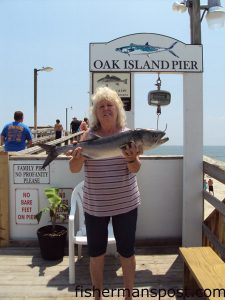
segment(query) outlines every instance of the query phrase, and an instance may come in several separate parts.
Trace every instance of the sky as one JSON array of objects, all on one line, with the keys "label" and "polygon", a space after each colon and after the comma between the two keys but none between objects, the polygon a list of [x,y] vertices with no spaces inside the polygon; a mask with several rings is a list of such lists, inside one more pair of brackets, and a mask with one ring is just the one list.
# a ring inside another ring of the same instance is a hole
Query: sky
[{"label": "sky", "polygon": [[[14,111],[21,109],[24,113],[24,123],[33,127],[34,119],[34,68],[38,69],[49,66],[53,68],[53,72],[38,72],[38,112],[37,117],[39,126],[54,125],[57,118],[61,120],[62,124],[66,129],[66,109],[68,120],[68,127],[73,116],[82,119],[88,115],[89,111],[89,43],[103,43],[127,35],[137,33],[153,33],[165,35],[187,44],[190,44],[189,12],[183,14],[172,11],[173,0],[0,0],[0,129],[8,122],[13,120]],[[205,17],[202,22],[203,65],[204,69],[203,78],[204,116],[204,145],[225,145],[225,27],[214,30],[208,28]],[[171,104],[163,107],[159,120],[159,128],[164,130],[167,123],[167,135],[170,139],[167,145],[183,145],[183,90],[182,75],[172,74],[161,74],[162,88],[171,92]],[[148,105],[147,96],[149,91],[156,89],[157,74],[135,74],[134,86],[135,96],[135,128],[156,128],[157,124],[156,108]],[[220,2],[225,8],[225,0]],[[201,0],[202,5],[207,3]]]}]

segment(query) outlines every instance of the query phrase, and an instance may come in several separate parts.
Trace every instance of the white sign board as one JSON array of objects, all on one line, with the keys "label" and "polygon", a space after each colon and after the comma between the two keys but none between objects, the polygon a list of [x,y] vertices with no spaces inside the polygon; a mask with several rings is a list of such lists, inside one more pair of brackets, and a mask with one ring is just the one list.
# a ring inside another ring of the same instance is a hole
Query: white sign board
[{"label": "white sign board", "polygon": [[189,45],[167,36],[156,34],[150,34],[143,33],[139,34],[134,34],[122,37],[109,42],[101,43],[90,43],[90,71],[101,72],[119,72],[123,71],[132,72],[198,72],[203,72],[202,49],[202,45]]},{"label": "white sign board", "polygon": [[94,93],[97,87],[108,87],[116,91],[120,98],[121,97],[131,97],[131,75],[130,73],[122,72],[118,73],[114,72],[113,73],[93,72],[92,81],[92,92]]},{"label": "white sign board", "polygon": [[38,223],[36,219],[35,220],[35,216],[38,212],[38,189],[16,189],[15,192],[16,202],[15,200],[16,208],[16,224],[36,224]]},{"label": "white sign board", "polygon": [[49,169],[48,165],[45,170],[41,170],[42,164],[14,164],[13,167],[13,173],[14,183],[17,184],[46,184],[50,183]]}]

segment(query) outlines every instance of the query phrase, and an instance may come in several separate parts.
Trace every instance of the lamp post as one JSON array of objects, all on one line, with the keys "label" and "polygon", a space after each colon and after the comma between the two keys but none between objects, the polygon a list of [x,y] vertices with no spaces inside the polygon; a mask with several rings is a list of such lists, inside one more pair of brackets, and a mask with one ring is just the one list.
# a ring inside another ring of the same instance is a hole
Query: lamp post
[{"label": "lamp post", "polygon": [[[184,125],[183,142],[184,146],[183,167],[183,192],[182,231],[182,245],[187,247],[194,246],[198,246],[202,245],[202,218],[203,214],[202,195],[203,169],[202,163],[203,151],[203,77],[202,73],[191,73],[183,73],[183,97]],[[209,27],[221,27],[225,18],[225,13],[222,8],[219,0],[208,0],[208,5],[200,5],[200,0],[186,0],[188,1],[174,2],[173,7],[174,11],[183,12],[188,9],[190,20],[191,45],[201,45],[201,22],[203,19],[205,13],[207,12],[206,19],[208,23]],[[202,16],[201,14],[201,10],[203,10]]]},{"label": "lamp post", "polygon": [[[200,0],[197,0],[193,1],[187,1],[187,4],[190,17],[190,22],[191,40],[191,44],[201,44],[201,21],[202,21],[205,14],[205,12],[207,12],[206,19],[209,27],[211,28],[222,27],[224,24],[225,17],[225,13],[221,5],[220,0],[208,0],[208,5],[200,5]],[[201,17],[200,15],[200,11],[203,10],[203,13]]]},{"label": "lamp post", "polygon": [[71,107],[67,107],[66,110],[66,133],[67,131],[67,124],[68,122],[67,121],[68,109],[71,109],[72,111],[72,105]]},{"label": "lamp post", "polygon": [[39,71],[44,71],[49,72],[53,70],[53,68],[49,67],[44,67],[40,69],[34,69],[34,127],[35,133],[36,135],[37,127],[37,76]]},{"label": "lamp post", "polygon": [[[206,19],[209,27],[212,28],[218,28],[224,26],[225,17],[225,13],[220,0],[208,0],[208,5],[202,5],[200,4],[200,0],[185,0],[178,2],[174,2],[173,6],[173,10],[179,12],[183,13],[184,12],[188,9],[188,10],[190,17],[191,44],[197,44],[195,45],[201,44],[201,22],[203,18],[205,13],[207,12]],[[203,13],[201,17],[200,15],[200,11],[203,10]]]},{"label": "lamp post", "polygon": [[189,8],[190,22],[191,40],[191,44],[195,44],[197,45],[201,44],[201,27],[200,8],[200,0],[194,0],[196,1],[192,1],[192,5]]}]

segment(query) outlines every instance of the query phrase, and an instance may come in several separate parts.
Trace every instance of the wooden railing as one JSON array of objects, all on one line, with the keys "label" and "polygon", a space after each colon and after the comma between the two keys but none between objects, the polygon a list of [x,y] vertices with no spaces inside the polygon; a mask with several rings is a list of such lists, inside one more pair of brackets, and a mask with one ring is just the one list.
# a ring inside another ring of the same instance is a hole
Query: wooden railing
[{"label": "wooden railing", "polygon": [[[74,141],[79,141],[83,133],[83,131],[80,132],[72,134],[70,134],[59,139],[55,139],[46,143],[46,144],[51,145],[60,145],[64,144],[67,145],[73,142]],[[9,152],[10,156],[14,155],[17,156],[25,155],[30,154],[38,154],[45,151],[44,149],[39,146],[37,145],[38,146],[33,146],[24,150],[23,150],[16,152]],[[42,139],[39,139],[39,143],[43,143]],[[37,143],[38,145],[38,142]]]},{"label": "wooden railing", "polygon": [[31,129],[32,134],[34,138],[34,139],[38,139],[38,138],[51,135],[55,134],[54,129],[54,127],[44,127],[42,128],[38,128],[37,130]]},{"label": "wooden railing", "polygon": [[43,136],[38,138],[34,138],[32,141],[32,145],[34,146],[41,143],[45,143],[51,141],[55,139],[55,134],[49,134],[51,135]]},{"label": "wooden railing", "polygon": [[[34,146],[40,143],[45,143],[51,141],[55,139],[55,132],[53,127],[47,127],[45,128],[40,128],[36,130],[32,129],[31,131],[33,136],[32,142],[33,146]],[[5,150],[3,146],[0,146],[0,152]]]},{"label": "wooden railing", "polygon": [[[36,145],[39,145],[37,144],[47,143],[51,145],[68,144],[75,140],[79,141],[80,138],[83,133],[83,131],[77,133],[71,134],[67,131],[66,135],[61,138],[56,140],[55,137],[54,129],[50,129],[47,128],[43,129],[38,129],[38,137],[32,139],[32,147],[20,151],[14,152],[13,153],[13,154],[18,155],[29,154],[39,153],[43,151],[43,149]],[[4,151],[4,147],[0,145],[0,152]],[[12,154],[12,153],[10,153],[11,156]],[[34,147],[37,146],[36,148]]]},{"label": "wooden railing", "polygon": [[[221,258],[225,261],[225,195],[222,201],[218,199],[206,191],[203,191],[203,198],[211,204],[215,208],[211,214],[204,220],[203,225],[203,246],[210,246],[219,254]],[[216,180],[217,180],[223,184],[225,184],[225,162],[214,160],[208,157],[204,156],[203,163],[203,172]]]}]

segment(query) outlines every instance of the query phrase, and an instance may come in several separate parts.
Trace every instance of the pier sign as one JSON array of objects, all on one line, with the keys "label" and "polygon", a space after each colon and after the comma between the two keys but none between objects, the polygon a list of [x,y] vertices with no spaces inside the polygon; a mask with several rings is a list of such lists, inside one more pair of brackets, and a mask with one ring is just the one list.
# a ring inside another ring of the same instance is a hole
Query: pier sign
[{"label": "pier sign", "polygon": [[121,97],[131,97],[131,74],[126,72],[116,73],[105,73],[93,72],[92,83],[92,93],[94,93],[97,87],[108,87],[116,91],[120,98]]},{"label": "pier sign", "polygon": [[38,212],[38,189],[16,189],[15,192],[16,202],[15,200],[16,208],[16,224],[38,224],[37,219],[36,221],[35,216]]},{"label": "pier sign", "polygon": [[130,111],[131,109],[131,73],[125,72],[119,72],[121,73],[113,72],[106,73],[100,72],[92,72],[92,93],[94,93],[97,87],[108,87],[116,91],[119,96],[123,102],[125,111]]},{"label": "pier sign", "polygon": [[46,184],[50,183],[49,166],[47,166],[45,170],[41,169],[42,165],[43,164],[14,164],[13,167],[13,173],[14,183],[17,184]]},{"label": "pier sign", "polygon": [[170,37],[158,34],[144,33],[140,33],[138,34],[132,34],[118,38],[109,42],[99,43],[90,43],[89,53],[90,51],[90,64],[89,68],[91,72],[170,72],[193,72],[191,73],[199,72],[203,72],[202,45],[189,45]]}]

